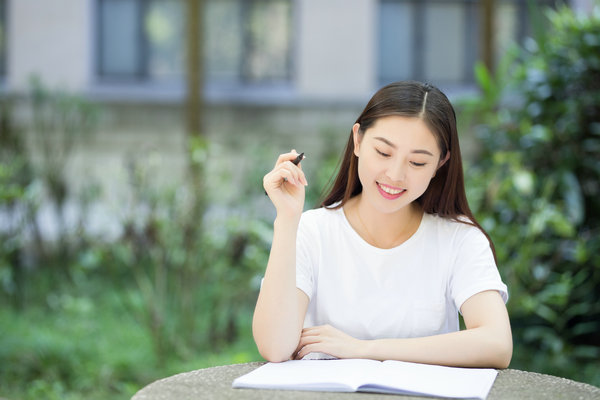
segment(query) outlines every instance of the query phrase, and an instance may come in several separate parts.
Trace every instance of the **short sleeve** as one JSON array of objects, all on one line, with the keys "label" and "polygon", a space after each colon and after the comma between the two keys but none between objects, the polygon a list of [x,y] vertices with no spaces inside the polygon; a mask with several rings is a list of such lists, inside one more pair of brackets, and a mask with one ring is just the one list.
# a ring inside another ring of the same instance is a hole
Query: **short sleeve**
[{"label": "short sleeve", "polygon": [[318,231],[315,219],[308,213],[304,213],[301,218],[297,232],[296,253],[296,286],[306,294],[311,300],[314,292],[315,277],[314,279],[315,262],[320,244],[318,238]]},{"label": "short sleeve", "polygon": [[487,238],[478,228],[473,227],[469,227],[463,232],[464,236],[457,244],[455,260],[450,280],[450,289],[452,298],[457,309],[459,310],[464,302],[472,296],[478,293],[489,290],[497,290],[502,297],[505,303],[508,301],[508,292],[507,287],[502,281],[496,265],[492,251]]}]

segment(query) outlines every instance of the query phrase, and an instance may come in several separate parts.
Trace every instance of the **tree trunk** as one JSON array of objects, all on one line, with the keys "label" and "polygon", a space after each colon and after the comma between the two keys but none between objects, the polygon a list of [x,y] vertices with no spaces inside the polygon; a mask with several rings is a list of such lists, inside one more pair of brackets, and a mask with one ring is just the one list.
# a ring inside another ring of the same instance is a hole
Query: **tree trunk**
[{"label": "tree trunk", "polygon": [[190,345],[197,341],[199,334],[195,331],[196,299],[198,284],[204,271],[205,264],[203,260],[202,247],[204,231],[203,226],[203,217],[206,209],[205,178],[204,174],[207,150],[207,143],[204,136],[205,130],[203,95],[204,67],[203,60],[204,28],[204,0],[187,0],[186,27],[186,80],[185,125],[187,140],[188,170],[188,186],[190,191],[192,202],[189,206],[189,213],[182,227],[184,234],[184,244],[187,254],[185,264],[180,271],[180,291],[179,300],[183,319],[180,323],[181,330],[184,341]]},{"label": "tree trunk", "polygon": [[203,103],[202,99],[203,79],[204,70],[202,61],[204,34],[203,24],[204,6],[204,0],[187,0],[186,43],[186,90],[186,124],[187,134],[191,137],[202,135],[203,122]]},{"label": "tree trunk", "polygon": [[495,0],[482,0],[481,3],[481,47],[481,55],[482,61],[489,71],[493,72],[495,67],[494,52],[494,28]]}]

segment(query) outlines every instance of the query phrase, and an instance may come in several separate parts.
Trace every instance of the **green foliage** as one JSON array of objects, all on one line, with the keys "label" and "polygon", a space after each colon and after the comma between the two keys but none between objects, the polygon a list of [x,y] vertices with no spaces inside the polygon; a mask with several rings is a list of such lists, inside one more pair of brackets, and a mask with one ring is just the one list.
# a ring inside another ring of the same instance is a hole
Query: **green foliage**
[{"label": "green foliage", "polygon": [[[214,365],[255,360],[259,358],[250,333],[251,316],[272,237],[271,222],[260,219],[271,206],[261,189],[261,177],[271,168],[273,151],[258,146],[241,159],[196,136],[188,143],[188,175],[184,181],[161,184],[155,178],[163,165],[151,155],[129,162],[127,195],[120,204],[122,232],[113,241],[87,234],[81,227],[74,230],[63,221],[65,199],[72,195],[79,203],[84,221],[88,205],[98,200],[100,192],[69,193],[64,170],[74,141],[85,137],[97,121],[98,110],[77,97],[49,92],[37,83],[29,96],[32,126],[19,126],[14,120],[13,103],[3,98],[0,119],[0,216],[10,224],[0,227],[0,396],[27,399],[129,398],[140,386],[173,373]],[[513,50],[494,75],[479,66],[476,72],[483,94],[464,106],[476,116],[483,154],[476,166],[468,169],[469,197],[474,210],[496,243],[499,266],[511,292],[510,309],[516,344],[512,367],[567,376],[599,385],[596,360],[600,355],[597,333],[600,329],[600,234],[599,230],[600,112],[600,17],[578,18],[566,9],[550,15],[552,33],[546,38],[528,42],[527,50]],[[322,161],[310,157],[305,167],[310,184],[305,207],[315,207],[338,161],[340,151],[324,152]],[[58,246],[50,246],[41,234],[36,217],[40,203],[50,201],[60,225]],[[46,136],[33,137],[40,165],[23,141],[25,128]],[[337,146],[326,142],[327,150]]]},{"label": "green foliage", "polygon": [[[231,212],[209,193],[224,193],[228,182],[220,165],[214,172],[210,164],[218,164],[219,154],[199,136],[189,142],[188,173],[180,182],[171,180],[166,185],[155,179],[163,165],[152,156],[130,160],[126,194],[117,213],[109,217],[119,221],[123,229],[117,238],[106,238],[88,233],[83,223],[92,204],[100,200],[100,191],[71,192],[66,172],[74,141],[92,130],[98,110],[78,98],[44,89],[41,84],[36,84],[24,100],[2,98],[0,162],[0,218],[10,223],[0,229],[0,304],[0,396],[23,398],[111,398],[131,394],[140,387],[156,379],[184,370],[222,363],[251,361],[258,358],[249,330],[251,317],[272,234],[270,225],[255,218],[247,218],[249,204],[237,198],[238,210]],[[38,204],[50,204],[57,224],[56,237],[44,237],[38,223]],[[67,198],[79,207],[79,222],[74,226],[66,221],[64,210]],[[17,126],[14,118],[17,109],[31,111],[31,124]],[[28,132],[32,141],[30,148],[25,145],[23,132]],[[241,181],[257,171],[253,169],[238,175]],[[243,194],[253,182],[238,187]],[[243,342],[244,349],[235,346]]]},{"label": "green foliage", "polygon": [[515,51],[494,77],[479,65],[476,73],[482,93],[481,97],[466,104],[466,109],[478,115],[478,132],[483,148],[476,168],[469,168],[470,200],[476,214],[495,242],[499,267],[511,291],[509,306],[516,344],[513,366],[543,371],[600,384],[598,369],[588,368],[579,376],[578,366],[596,362],[600,354],[600,197],[600,10],[590,17],[577,16],[567,7],[546,12],[551,26],[546,36],[528,40],[524,49]]},{"label": "green foliage", "polygon": [[[26,103],[31,112],[30,125],[25,127],[30,132],[31,146],[29,159],[35,171],[35,175],[43,187],[46,200],[52,204],[58,228],[62,233],[68,231],[65,212],[66,201],[75,196],[69,184],[66,174],[67,165],[74,148],[92,133],[98,124],[99,116],[99,108],[88,101],[76,95],[46,88],[37,77],[32,77],[30,84],[30,90]],[[71,251],[68,247],[65,234],[60,234],[56,249],[60,256],[64,253]]]},{"label": "green foliage", "polygon": [[309,209],[319,207],[335,177],[338,170],[341,159],[343,147],[340,147],[340,137],[335,132],[326,129],[321,133],[324,150],[320,160],[314,160],[310,159],[310,166],[305,167],[309,185],[307,189],[305,201],[305,209]]},{"label": "green foliage", "polygon": [[0,230],[0,294],[8,294],[14,304],[18,304],[22,286],[23,276],[22,272],[24,262],[21,252],[27,239],[28,231],[33,230],[31,226],[32,217],[35,213],[38,206],[37,195],[40,191],[35,179],[34,171],[26,151],[22,130],[14,120],[14,105],[12,100],[5,98],[0,100],[0,217],[4,221]]},{"label": "green foliage", "polygon": [[[98,109],[90,103],[77,96],[62,92],[56,92],[46,89],[38,79],[32,79],[30,91],[24,98],[5,96],[0,101],[0,216],[4,225],[0,228],[0,294],[8,295],[8,299],[22,307],[27,290],[27,270],[40,260],[49,268],[57,266],[57,271],[68,274],[63,267],[65,258],[75,257],[84,245],[85,237],[82,233],[82,219],[68,227],[65,212],[66,200],[75,200],[83,211],[97,194],[97,187],[90,183],[81,193],[75,193],[69,186],[66,174],[66,166],[74,146],[93,130],[98,120]],[[59,233],[54,241],[43,237],[39,223],[38,212],[43,202],[52,206],[47,208],[56,222]],[[22,118],[23,114],[30,118]]]},{"label": "green foliage", "polygon": [[[11,399],[99,399],[115,398],[128,399],[141,387],[155,380],[177,373],[210,366],[252,361],[259,358],[246,327],[243,333],[244,340],[224,349],[202,352],[187,360],[172,354],[160,363],[157,359],[151,334],[130,310],[138,308],[137,291],[108,290],[113,283],[97,276],[88,276],[78,287],[62,285],[60,293],[49,295],[48,304],[41,306],[30,306],[21,311],[0,307],[0,324],[3,328],[0,349],[0,389],[2,396]],[[249,326],[249,322],[245,319],[243,323]]]}]

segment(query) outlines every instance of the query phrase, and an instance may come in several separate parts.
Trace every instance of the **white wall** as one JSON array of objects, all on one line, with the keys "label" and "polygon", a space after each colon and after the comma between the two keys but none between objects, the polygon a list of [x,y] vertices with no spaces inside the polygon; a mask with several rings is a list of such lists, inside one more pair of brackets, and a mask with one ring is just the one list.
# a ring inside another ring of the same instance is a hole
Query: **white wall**
[{"label": "white wall", "polygon": [[297,47],[295,71],[297,79],[296,83],[299,94],[304,97],[329,98],[337,100],[348,100],[362,99],[369,96],[375,87],[376,75],[375,69],[376,55],[375,23],[377,0],[302,0],[297,2]]},{"label": "white wall", "polygon": [[92,30],[92,0],[14,0],[9,3],[8,62],[8,84],[13,89],[20,90],[26,88],[31,74],[37,74],[42,77],[45,84],[51,87],[58,87],[76,91],[86,88],[90,81],[93,43]]},{"label": "white wall", "polygon": [[[294,69],[296,78],[295,85],[299,97],[323,99],[337,101],[365,101],[376,87],[376,33],[375,24],[377,0],[354,0],[350,3],[345,0],[300,0],[295,3],[295,19],[296,27]],[[85,92],[93,83],[94,21],[94,0],[12,0],[10,4],[8,17],[9,27],[8,86],[15,91],[25,89],[32,74],[39,74],[47,86]]]}]

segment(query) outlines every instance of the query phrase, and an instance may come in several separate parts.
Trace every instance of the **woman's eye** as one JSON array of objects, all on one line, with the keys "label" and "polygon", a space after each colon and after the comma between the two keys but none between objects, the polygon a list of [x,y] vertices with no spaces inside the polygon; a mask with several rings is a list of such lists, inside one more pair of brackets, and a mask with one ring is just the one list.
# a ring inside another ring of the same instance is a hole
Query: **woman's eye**
[{"label": "woman's eye", "polygon": [[377,149],[375,149],[378,154],[384,157],[389,157],[390,155],[381,151]]},{"label": "woman's eye", "polygon": [[411,162],[412,165],[418,167],[422,167],[426,165],[426,163]]}]

